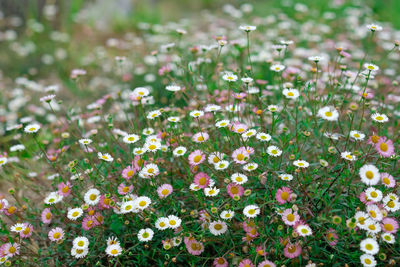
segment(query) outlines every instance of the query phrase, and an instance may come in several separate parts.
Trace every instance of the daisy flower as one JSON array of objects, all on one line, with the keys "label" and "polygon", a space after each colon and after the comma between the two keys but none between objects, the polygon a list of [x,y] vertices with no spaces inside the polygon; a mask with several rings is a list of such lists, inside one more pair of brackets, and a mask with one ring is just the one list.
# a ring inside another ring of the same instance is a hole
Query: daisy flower
[{"label": "daisy flower", "polygon": [[221,161],[215,164],[214,165],[215,169],[218,170],[223,170],[229,167],[229,162],[225,160],[221,160]]},{"label": "daisy flower", "polygon": [[88,252],[89,252],[88,248],[82,249],[78,247],[73,247],[71,250],[71,255],[78,259],[87,256]]},{"label": "daisy flower", "polygon": [[199,110],[195,110],[190,112],[190,116],[194,118],[198,118],[204,116],[204,112]]},{"label": "daisy flower", "polygon": [[83,212],[84,211],[80,208],[71,208],[73,209],[69,209],[67,214],[67,218],[71,220],[72,220],[76,221],[75,220],[82,216]]},{"label": "daisy flower", "polygon": [[244,164],[243,168],[245,171],[249,171],[250,172],[256,170],[258,168],[258,164],[256,163],[249,163],[245,165]]},{"label": "daisy flower", "polygon": [[300,216],[296,213],[298,212],[293,212],[291,208],[284,210],[282,214],[282,219],[286,225],[288,225],[292,226],[296,224],[300,219]]},{"label": "daisy flower", "polygon": [[239,29],[246,32],[250,32],[256,30],[256,26],[246,25],[242,25],[238,27],[240,28]]},{"label": "daisy flower", "polygon": [[14,255],[19,255],[20,251],[20,245],[17,243],[7,243],[3,245],[2,246],[2,254],[3,252],[6,256],[11,257],[16,256]]},{"label": "daisy flower", "polygon": [[180,227],[182,220],[178,217],[174,215],[170,215],[167,217],[168,223],[168,227],[172,229],[176,229],[176,228]]},{"label": "daisy flower", "polygon": [[371,63],[364,63],[363,67],[369,71],[378,71],[379,69],[379,67],[378,66]]},{"label": "daisy flower", "polygon": [[214,267],[228,267],[228,262],[225,258],[221,257],[217,257],[219,258],[214,259],[213,264]]},{"label": "daisy flower", "polygon": [[324,59],[322,58],[324,57],[318,56],[312,56],[308,57],[308,60],[311,61],[316,62],[316,63]]},{"label": "daisy flower", "polygon": [[242,138],[245,140],[246,140],[251,137],[255,135],[256,135],[257,131],[253,129],[251,129],[242,134]]},{"label": "daisy flower", "polygon": [[89,244],[89,242],[88,238],[87,238],[83,236],[79,236],[75,238],[74,237],[73,243],[73,247],[81,249],[85,249],[88,248]]},{"label": "daisy flower", "polygon": [[164,217],[160,217],[162,218],[158,218],[155,223],[155,227],[159,230],[164,230],[168,228],[169,228],[169,222],[168,218]]},{"label": "daisy flower", "polygon": [[59,227],[57,227],[52,229],[51,229],[48,234],[49,239],[53,242],[55,242],[59,241],[63,239],[65,234],[63,229]]},{"label": "daisy flower", "polygon": [[338,119],[339,115],[338,111],[333,107],[332,106],[329,106],[321,108],[318,111],[318,116],[325,120],[331,121],[335,121]]},{"label": "daisy flower", "polygon": [[306,168],[310,165],[309,164],[307,161],[301,160],[297,160],[293,162],[293,166],[294,165],[300,168]]},{"label": "daisy flower", "polygon": [[380,174],[378,169],[373,165],[367,164],[368,165],[364,165],[360,168],[359,173],[362,182],[367,185],[377,185],[380,180]]},{"label": "daisy flower", "polygon": [[284,251],[284,256],[288,258],[294,258],[298,257],[301,253],[302,249],[301,249],[300,245],[296,244],[291,244],[289,243],[285,246]]},{"label": "daisy flower", "polygon": [[153,120],[154,119],[158,117],[162,114],[160,110],[155,110],[153,111],[152,111],[147,114],[147,119]]},{"label": "daisy flower", "polygon": [[19,232],[21,238],[27,238],[31,236],[32,236],[33,228],[33,226],[31,224],[27,223],[25,223],[22,231]]},{"label": "daisy flower", "polygon": [[216,122],[215,126],[218,128],[222,128],[227,126],[231,123],[230,122],[229,120],[222,120],[217,122]]},{"label": "daisy flower", "polygon": [[207,159],[210,164],[216,164],[224,158],[225,154],[220,152],[212,152],[208,157]]},{"label": "daisy flower", "polygon": [[289,174],[280,174],[279,177],[280,179],[285,181],[289,181],[293,180],[293,175]]},{"label": "daisy flower", "polygon": [[161,198],[164,198],[168,196],[173,192],[173,188],[172,185],[168,184],[164,184],[160,186],[157,189],[158,196]]},{"label": "daisy flower", "polygon": [[300,224],[296,226],[296,232],[301,236],[307,236],[312,235],[312,231],[310,227],[308,225],[304,224]]},{"label": "daisy flower", "polygon": [[372,120],[379,123],[383,123],[388,122],[389,119],[388,118],[385,114],[375,113],[371,115]]},{"label": "daisy flower", "polygon": [[386,158],[386,157],[390,157],[394,155],[395,155],[393,141],[388,139],[385,137],[380,137],[378,143],[375,144],[375,147],[379,155]]},{"label": "daisy flower", "polygon": [[139,196],[141,197],[137,197],[134,201],[134,207],[139,208],[137,209],[143,210],[148,207],[151,203],[151,199],[145,196]]},{"label": "daisy flower", "polygon": [[5,165],[8,161],[9,160],[5,157],[0,157],[0,166],[1,166]]},{"label": "daisy flower", "polygon": [[140,230],[139,231],[137,235],[139,241],[143,242],[147,242],[152,240],[154,234],[153,230],[149,228],[145,228]]},{"label": "daisy flower", "polygon": [[122,251],[122,249],[119,244],[113,244],[115,245],[111,245],[107,246],[106,250],[105,251],[108,256],[115,257],[121,255]]},{"label": "daisy flower", "polygon": [[237,197],[241,197],[242,196],[244,192],[244,188],[242,186],[235,183],[229,183],[226,188],[229,195],[229,196],[233,198],[239,196]]},{"label": "daisy flower", "polygon": [[371,238],[367,238],[363,240],[362,240],[360,244],[360,249],[364,252],[370,255],[374,255],[378,253],[379,251],[379,246],[376,240],[375,240]]},{"label": "daisy flower", "polygon": [[285,88],[282,92],[285,97],[289,99],[297,99],[299,96],[300,95],[298,90],[296,89],[289,89],[291,88],[287,89]]},{"label": "daisy flower", "polygon": [[24,131],[27,133],[34,133],[38,132],[41,127],[39,126],[41,125],[34,123],[36,124],[27,124],[29,125],[25,126]]},{"label": "daisy flower", "polygon": [[185,147],[181,146],[178,147],[173,150],[173,154],[176,158],[177,157],[181,156],[185,154],[187,150]]},{"label": "daisy flower", "polygon": [[372,205],[368,205],[366,208],[367,212],[372,219],[377,221],[381,221],[383,219],[383,215],[381,211],[377,205],[373,204]]},{"label": "daisy flower", "polygon": [[256,205],[250,205],[246,206],[243,210],[243,214],[247,217],[250,218],[254,218],[258,216],[260,213],[260,208]]},{"label": "daisy flower", "polygon": [[395,233],[396,233],[399,228],[399,224],[398,223],[395,219],[387,217],[381,221],[382,230],[385,232],[394,234]]},{"label": "daisy flower", "polygon": [[233,182],[240,185],[246,183],[248,181],[248,177],[246,175],[238,173],[235,173],[231,175],[231,178],[232,182]]},{"label": "daisy flower", "polygon": [[221,212],[220,217],[225,220],[226,220],[230,219],[234,217],[235,212],[231,210],[225,210]]},{"label": "daisy flower", "polygon": [[47,204],[51,205],[61,202],[63,198],[64,197],[57,192],[52,192],[45,198],[44,202]]},{"label": "daisy flower", "polygon": [[270,70],[276,72],[280,72],[284,70],[285,68],[285,66],[280,64],[274,64],[270,66]]},{"label": "daisy flower", "polygon": [[261,141],[264,142],[266,142],[271,140],[271,136],[269,134],[263,133],[257,133],[256,138]]},{"label": "daisy flower", "polygon": [[100,191],[94,188],[87,191],[84,196],[84,201],[89,205],[93,206],[97,204],[99,202],[100,198]]},{"label": "daisy flower", "polygon": [[365,136],[366,135],[359,131],[353,130],[351,131],[350,132],[350,137],[355,140],[359,141],[364,140]]},{"label": "daisy flower", "polygon": [[383,28],[379,25],[375,24],[370,24],[366,25],[367,28],[373,32],[377,31],[381,31],[382,29]]},{"label": "daisy flower", "polygon": [[271,156],[276,157],[280,156],[282,154],[282,150],[281,150],[276,146],[269,146],[267,149],[267,153]]},{"label": "daisy flower", "polygon": [[365,267],[373,267],[377,265],[377,263],[375,259],[372,255],[366,254],[364,254],[360,256],[360,260],[361,264]]},{"label": "daisy flower", "polygon": [[203,172],[198,172],[194,177],[194,183],[199,186],[198,187],[203,189],[207,187],[210,183],[210,178],[207,174]]},{"label": "daisy flower", "polygon": [[283,188],[277,190],[277,192],[275,196],[276,200],[281,204],[285,204],[285,203],[290,201],[291,199],[292,190],[291,189],[287,187],[283,187]]},{"label": "daisy flower", "polygon": [[196,150],[192,152],[191,152],[188,157],[190,166],[191,165],[195,165],[194,166],[201,164],[205,159],[205,154],[200,150]]},{"label": "daisy flower", "polygon": [[159,169],[157,165],[153,163],[149,163],[144,166],[140,172],[139,175],[141,178],[149,178],[157,176],[159,173]]},{"label": "daisy flower", "polygon": [[349,161],[353,161],[357,160],[357,157],[350,152],[346,151],[341,153],[341,158],[342,158]]},{"label": "daisy flower", "polygon": [[47,224],[51,223],[52,218],[52,214],[50,208],[46,208],[42,211],[41,215],[41,219],[43,223]]},{"label": "daisy flower", "polygon": [[175,122],[173,123],[178,122],[180,121],[180,118],[175,116],[170,116],[172,117],[169,117],[166,119],[170,122]]},{"label": "daisy flower", "polygon": [[211,222],[209,225],[209,229],[212,235],[218,236],[225,233],[227,230],[228,229],[226,223],[222,221],[218,220],[218,221]]},{"label": "daisy flower", "polygon": [[134,212],[134,213],[138,212],[138,209],[135,204],[137,204],[132,200],[124,202],[123,202],[120,207],[120,211],[122,214],[131,213],[129,212]]},{"label": "daisy flower", "polygon": [[268,260],[263,260],[265,261],[260,262],[257,267],[276,267],[276,265],[272,262]]},{"label": "daisy flower", "polygon": [[141,138],[138,135],[134,134],[129,134],[123,137],[123,142],[128,144],[132,144],[138,141]]},{"label": "daisy flower", "polygon": [[380,174],[382,183],[385,187],[392,188],[394,187],[396,183],[392,175],[391,175],[387,173],[382,173]]},{"label": "daisy flower", "polygon": [[100,152],[98,152],[98,158],[100,159],[108,162],[112,162],[113,161],[113,157],[109,154],[108,153],[104,153],[104,154]]},{"label": "daisy flower", "polygon": [[218,195],[218,194],[220,190],[215,187],[206,187],[208,188],[204,188],[204,193],[206,196],[210,196],[212,197]]},{"label": "daisy flower", "polygon": [[175,92],[182,90],[181,89],[181,87],[177,85],[168,85],[168,87],[167,85],[165,89],[168,91]]},{"label": "daisy flower", "polygon": [[241,164],[245,164],[246,162],[249,158],[249,154],[246,150],[246,149],[242,147],[242,148],[237,149],[233,151],[232,156],[233,159],[235,163]]},{"label": "daisy flower", "polygon": [[12,232],[16,232],[18,233],[22,231],[25,225],[23,224],[25,223],[19,223],[12,225],[10,229]]},{"label": "daisy flower", "polygon": [[379,202],[382,199],[383,195],[381,191],[373,187],[369,187],[366,191],[365,193],[369,200],[371,200],[375,202]]},{"label": "daisy flower", "polygon": [[230,82],[236,82],[238,79],[237,75],[235,75],[232,73],[228,73],[222,76],[223,80]]}]

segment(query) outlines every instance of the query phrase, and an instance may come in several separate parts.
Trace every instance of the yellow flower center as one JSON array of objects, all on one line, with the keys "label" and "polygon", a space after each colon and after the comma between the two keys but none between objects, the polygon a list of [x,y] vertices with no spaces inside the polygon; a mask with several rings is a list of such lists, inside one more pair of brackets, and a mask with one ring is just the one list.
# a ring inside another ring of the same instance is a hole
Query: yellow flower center
[{"label": "yellow flower center", "polygon": [[374,177],[374,173],[371,171],[367,171],[365,174],[365,175],[368,179],[372,179]]}]

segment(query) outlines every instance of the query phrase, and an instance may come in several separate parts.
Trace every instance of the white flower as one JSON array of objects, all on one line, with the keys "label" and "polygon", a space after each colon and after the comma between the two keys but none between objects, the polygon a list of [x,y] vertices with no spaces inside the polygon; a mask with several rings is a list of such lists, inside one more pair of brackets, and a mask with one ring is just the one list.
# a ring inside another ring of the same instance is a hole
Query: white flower
[{"label": "white flower", "polygon": [[280,174],[279,177],[281,180],[287,181],[291,181],[293,179],[293,175],[289,174]]},{"label": "white flower", "polygon": [[[22,144],[16,144],[18,145],[14,145],[10,147],[10,151],[12,152],[25,150],[25,146]],[[0,160],[0,166],[2,165],[1,161],[1,157]]]},{"label": "white flower", "polygon": [[231,210],[224,210],[226,211],[222,211],[220,215],[221,218],[225,220],[226,220],[230,219],[234,217],[235,212]]},{"label": "white flower", "polygon": [[395,236],[389,233],[383,233],[381,236],[382,240],[387,243],[392,244],[396,243],[395,242]]},{"label": "white flower", "polygon": [[356,130],[354,130],[350,131],[350,133],[351,138],[353,138],[355,140],[363,140],[365,138],[365,134],[363,134],[363,133]]},{"label": "white flower", "polygon": [[362,182],[367,185],[377,185],[380,180],[380,174],[378,169],[373,165],[365,165],[360,168],[359,173]]},{"label": "white flower", "polygon": [[256,26],[246,25],[242,25],[238,27],[240,28],[239,29],[244,31],[246,32],[250,32],[256,30]]},{"label": "white flower", "polygon": [[146,151],[155,152],[158,150],[160,150],[162,146],[161,143],[162,142],[154,141],[149,141],[151,142],[146,142],[143,147]]},{"label": "white flower", "polygon": [[92,140],[90,139],[80,139],[79,142],[81,145],[88,145],[92,143]]},{"label": "white flower", "polygon": [[139,211],[137,207],[136,208],[136,203],[132,200],[121,203],[120,212],[122,214],[124,214],[132,212],[137,213]]},{"label": "white flower", "polygon": [[121,255],[122,251],[122,249],[119,244],[115,244],[113,245],[107,246],[106,250],[105,251],[108,256],[116,257],[117,256]]},{"label": "white flower", "polygon": [[276,72],[280,72],[284,70],[285,68],[285,66],[280,64],[274,64],[270,66],[270,70]]},{"label": "white flower", "polygon": [[173,92],[176,92],[181,90],[181,87],[177,85],[168,85],[167,87],[166,85],[166,90]]},{"label": "white flower", "polygon": [[154,234],[153,230],[149,228],[144,228],[146,229],[142,229],[139,231],[137,236],[138,236],[139,241],[143,242],[147,242],[151,240],[152,240]]},{"label": "white flower", "polygon": [[134,201],[134,207],[138,208],[139,209],[143,210],[148,207],[151,203],[151,199],[145,196],[141,196],[137,198]]},{"label": "white flower", "polygon": [[174,215],[170,215],[167,217],[168,223],[168,227],[172,229],[176,229],[176,228],[180,227],[182,220],[178,217]]},{"label": "white flower", "polygon": [[317,63],[318,62],[324,59],[322,58],[324,57],[318,56],[312,56],[308,57],[308,60],[312,61]]},{"label": "white flower", "polygon": [[369,187],[366,191],[366,196],[367,196],[369,200],[371,200],[375,202],[380,202],[378,201],[382,200],[383,195],[381,191],[373,187]]},{"label": "white flower", "polygon": [[269,134],[265,133],[258,133],[256,136],[257,139],[263,142],[265,142],[270,141],[272,137]]},{"label": "white flower", "polygon": [[364,63],[363,67],[369,71],[378,71],[379,69],[379,67],[378,66],[371,63]]},{"label": "white flower", "polygon": [[85,257],[88,253],[88,248],[82,249],[77,247],[73,247],[71,250],[71,255],[75,257],[76,258],[81,258]]},{"label": "white flower", "polygon": [[0,166],[1,166],[5,165],[8,161],[9,160],[5,157],[0,157]]},{"label": "white flower", "polygon": [[78,218],[82,216],[83,212],[84,211],[80,208],[71,208],[73,209],[69,209],[67,214],[67,218],[71,220],[75,220],[74,221]]},{"label": "white flower", "polygon": [[237,184],[243,184],[247,182],[248,181],[248,177],[246,175],[238,173],[235,173],[231,175],[231,178],[232,182],[233,182]]},{"label": "white flower", "polygon": [[209,104],[204,108],[205,112],[215,112],[221,110],[221,106],[213,104]]},{"label": "white flower", "polygon": [[217,221],[211,222],[209,226],[210,233],[216,236],[218,236],[225,233],[227,230],[227,226],[225,222],[219,220]]},{"label": "white flower", "polygon": [[180,120],[180,118],[175,116],[170,116],[172,117],[168,117],[167,120],[171,122],[179,122]]},{"label": "white flower", "polygon": [[113,157],[109,154],[108,153],[104,153],[104,154],[100,152],[98,152],[98,158],[100,159],[108,162],[112,162],[113,161]]},{"label": "white flower", "polygon": [[173,154],[176,158],[177,157],[181,156],[185,154],[187,150],[185,147],[181,146],[178,147],[173,150]]},{"label": "white flower", "polygon": [[95,206],[93,205],[95,205],[99,202],[100,198],[100,191],[94,188],[92,189],[90,189],[85,193],[84,198],[85,202],[89,205]]},{"label": "white flower", "polygon": [[326,120],[331,121],[335,121],[338,119],[339,115],[338,111],[333,107],[331,106],[326,106],[328,107],[324,107],[318,110],[318,116]]},{"label": "white flower", "polygon": [[287,89],[285,88],[282,92],[285,97],[289,99],[297,99],[299,96],[300,95],[298,90],[296,89],[289,89],[291,88]]},{"label": "white flower", "polygon": [[216,127],[220,128],[228,126],[230,122],[229,120],[222,120],[215,123]]},{"label": "white flower", "polygon": [[267,153],[271,156],[276,157],[280,156],[282,153],[282,149],[281,151],[278,147],[274,146],[269,146],[267,149]]},{"label": "white flower", "polygon": [[344,152],[342,152],[341,155],[342,158],[349,161],[353,161],[357,160],[357,157],[350,152],[346,151]]},{"label": "white flower", "polygon": [[159,173],[159,169],[157,165],[153,163],[149,163],[151,164],[146,164],[142,169],[139,174],[140,177],[143,178],[149,178],[155,176],[157,176]]},{"label": "white flower", "polygon": [[123,142],[125,143],[132,144],[138,141],[139,140],[139,136],[135,134],[129,134],[123,137]]},{"label": "white flower", "polygon": [[45,203],[50,205],[55,204],[61,201],[62,201],[63,197],[62,195],[61,195],[57,192],[51,192],[45,199],[44,201]]},{"label": "white flower", "polygon": [[23,223],[18,223],[14,224],[13,226],[11,226],[10,230],[14,232],[17,232],[18,233],[24,230],[25,226],[25,224]]},{"label": "white flower", "polygon": [[246,217],[251,218],[255,218],[258,214],[259,216],[260,210],[260,208],[256,205],[250,205],[246,206],[243,210],[243,213]]},{"label": "white flower", "polygon": [[235,75],[231,73],[226,73],[228,74],[223,75],[223,80],[230,82],[233,82],[237,81],[238,78],[237,75]]},{"label": "white flower", "polygon": [[162,218],[158,218],[155,223],[155,227],[159,230],[164,230],[168,228],[169,228],[169,222],[168,218],[164,217],[160,217]]},{"label": "white flower", "polygon": [[360,249],[364,252],[368,254],[373,255],[377,254],[379,251],[379,246],[375,239],[369,238],[365,238],[367,239],[362,240],[360,244]]},{"label": "white flower", "polygon": [[374,267],[378,264],[377,263],[375,259],[372,255],[366,254],[364,254],[360,256],[360,260],[362,265],[365,267]]},{"label": "white flower", "polygon": [[243,80],[241,81],[247,84],[252,82],[254,80],[252,78],[248,77],[244,77],[240,79]]},{"label": "white flower", "polygon": [[207,187],[209,188],[205,188],[204,191],[205,195],[208,196],[214,196],[218,195],[218,194],[220,190],[215,187]]},{"label": "white flower", "polygon": [[382,201],[384,205],[384,208],[389,211],[394,212],[398,211],[400,208],[400,204],[397,197],[393,197],[394,194],[388,194],[388,195],[384,197]]},{"label": "white flower", "polygon": [[293,166],[294,165],[300,168],[306,168],[310,165],[309,164],[307,161],[301,160],[297,160],[293,162]]},{"label": "white flower", "polygon": [[147,118],[151,120],[152,120],[160,116],[161,115],[161,111],[159,110],[154,110],[156,111],[152,111],[148,113]]},{"label": "white flower", "polygon": [[87,238],[83,236],[80,236],[76,237],[73,241],[73,247],[81,249],[85,249],[88,248],[89,244],[89,242],[88,238]]},{"label": "white flower", "polygon": [[147,136],[153,134],[154,133],[154,129],[152,128],[147,128],[143,129],[142,133]]},{"label": "white flower", "polygon": [[383,215],[381,211],[377,205],[373,204],[372,205],[368,205],[366,209],[367,211],[367,212],[372,219],[376,221],[381,221],[383,219]]},{"label": "white flower", "polygon": [[379,25],[375,24],[368,24],[366,27],[373,32],[377,31],[381,31],[382,29],[383,28]]},{"label": "white flower", "polygon": [[389,120],[387,116],[385,114],[375,113],[371,115],[371,117],[375,122],[384,123],[388,121]]},{"label": "white flower", "polygon": [[202,117],[204,114],[204,112],[199,110],[195,110],[191,112],[190,111],[190,116],[195,118]]},{"label": "white flower", "polygon": [[133,150],[133,154],[136,155],[141,155],[147,152],[147,149],[143,147],[144,148],[134,148]]},{"label": "white flower", "polygon": [[248,172],[256,170],[258,168],[258,164],[256,163],[249,163],[245,165],[244,164],[243,169],[246,171],[250,171]]},{"label": "white flower", "polygon": [[305,236],[312,235],[312,231],[310,227],[307,225],[301,225],[300,223],[300,225],[296,227],[296,229],[297,233],[301,236]]},{"label": "white flower", "polygon": [[35,123],[36,124],[28,124],[24,129],[25,132],[28,133],[35,133],[40,129],[40,125]]},{"label": "white flower", "polygon": [[229,162],[225,160],[220,160],[218,163],[214,164],[215,169],[218,170],[223,170],[229,167]]},{"label": "white flower", "polygon": [[242,134],[242,138],[245,140],[246,140],[251,137],[255,135],[256,135],[257,131],[253,129],[251,129]]}]

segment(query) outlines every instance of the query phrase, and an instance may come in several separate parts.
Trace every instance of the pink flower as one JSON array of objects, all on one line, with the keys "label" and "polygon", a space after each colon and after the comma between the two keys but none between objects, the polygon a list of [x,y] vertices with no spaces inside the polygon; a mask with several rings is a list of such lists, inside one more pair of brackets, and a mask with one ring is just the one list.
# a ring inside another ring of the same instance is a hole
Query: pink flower
[{"label": "pink flower", "polygon": [[256,251],[259,256],[266,256],[267,254],[263,247],[264,246],[259,245],[256,247]]},{"label": "pink flower", "polygon": [[228,263],[226,259],[222,257],[218,257],[220,258],[216,258],[213,262],[213,265],[216,267],[228,267]]},{"label": "pink flower", "polygon": [[266,266],[271,267],[276,267],[276,265],[272,262],[268,260],[265,260],[261,262],[258,264],[258,267],[268,267]]},{"label": "pink flower", "polygon": [[285,204],[285,203],[290,201],[291,199],[292,190],[291,189],[287,187],[283,187],[283,188],[277,190],[275,197],[277,201],[281,204]]},{"label": "pink flower", "polygon": [[376,143],[375,147],[378,153],[383,157],[390,157],[395,154],[393,142],[385,137],[380,137],[378,143]]},{"label": "pink flower", "polygon": [[125,168],[124,168],[122,172],[122,176],[123,178],[128,180],[132,178],[136,173],[137,172],[136,168],[131,167],[133,166],[129,166]]},{"label": "pink flower", "polygon": [[302,250],[300,246],[296,243],[297,244],[292,244],[288,243],[284,249],[284,253],[285,257],[290,258],[295,258],[299,256]]},{"label": "pink flower", "polygon": [[392,188],[394,187],[396,183],[392,175],[391,175],[387,173],[381,173],[380,176],[381,174],[381,179],[382,183],[385,187]]},{"label": "pink flower", "polygon": [[67,183],[62,182],[59,184],[58,185],[58,193],[63,196],[65,197],[71,194],[71,185],[69,181],[67,181]]},{"label": "pink flower", "polygon": [[12,243],[14,244],[9,243],[5,243],[1,248],[2,254],[4,254],[9,257],[12,257],[19,254],[20,245],[17,243]]},{"label": "pink flower", "polygon": [[291,208],[284,210],[284,212],[282,214],[282,219],[286,225],[294,226],[298,221],[299,221],[300,217],[297,212],[293,212]]},{"label": "pink flower", "polygon": [[240,196],[242,196],[244,192],[244,188],[240,185],[233,183],[231,183],[227,185],[227,191],[230,197],[234,198],[236,196],[242,197]]},{"label": "pink flower", "polygon": [[248,159],[249,161],[249,154],[244,147],[242,147],[233,151],[232,156],[233,159],[235,163],[242,164],[248,163],[247,162]]},{"label": "pink flower", "polygon": [[24,229],[20,232],[19,233],[21,238],[27,238],[31,236],[33,231],[33,226],[31,224],[27,223],[25,223],[25,225]]},{"label": "pink flower", "polygon": [[200,242],[199,242],[195,239],[192,237],[185,237],[185,244],[188,251],[191,255],[200,255],[204,250],[204,245]]},{"label": "pink flower", "polygon": [[331,246],[335,246],[338,242],[338,236],[335,231],[335,230],[331,228],[331,230],[330,228],[326,236],[326,237],[328,240],[328,244]]},{"label": "pink flower", "polygon": [[255,267],[255,266],[251,261],[250,259],[244,259],[239,263],[239,267]]},{"label": "pink flower", "polygon": [[246,150],[250,155],[254,154],[255,151],[254,148],[253,148],[249,146],[248,146],[244,148],[246,149]]},{"label": "pink flower", "polygon": [[199,132],[195,134],[192,137],[192,141],[193,141],[197,143],[202,143],[208,140],[209,138],[209,134],[205,132]]},{"label": "pink flower", "polygon": [[194,176],[194,183],[199,186],[198,187],[203,189],[207,187],[208,186],[210,182],[210,178],[206,173],[202,172],[198,173]]},{"label": "pink flower", "polygon": [[201,164],[205,159],[205,154],[200,150],[196,150],[192,152],[191,152],[188,157],[190,166],[191,165],[196,165],[194,166]]},{"label": "pink flower", "polygon": [[46,224],[50,224],[52,219],[52,214],[50,208],[46,208],[42,211],[41,216],[41,218],[42,222]]},{"label": "pink flower", "polygon": [[56,242],[63,239],[64,237],[64,232],[62,228],[58,227],[50,230],[48,234],[49,239],[53,242]]},{"label": "pink flower", "polygon": [[247,132],[248,126],[239,122],[234,122],[236,123],[233,123],[231,127],[231,131],[238,133],[244,133],[246,130]]},{"label": "pink flower", "polygon": [[133,189],[133,185],[128,185],[130,186],[123,184],[125,183],[121,183],[118,187],[118,193],[121,195],[125,195],[131,193]]},{"label": "pink flower", "polygon": [[395,219],[386,217],[386,218],[383,219],[381,223],[382,229],[385,232],[395,234],[397,231],[399,227],[399,225],[397,221]]},{"label": "pink flower", "polygon": [[370,198],[369,200],[365,192],[361,192],[359,197],[360,201],[367,205],[373,204],[375,202],[370,200]]},{"label": "pink flower", "polygon": [[82,228],[87,231],[88,230],[89,230],[94,227],[98,225],[98,223],[95,217],[93,216],[87,216],[83,219],[82,224]]},{"label": "pink flower", "polygon": [[161,198],[165,198],[170,195],[173,191],[173,189],[172,185],[168,184],[164,184],[160,186],[157,189],[158,196]]}]

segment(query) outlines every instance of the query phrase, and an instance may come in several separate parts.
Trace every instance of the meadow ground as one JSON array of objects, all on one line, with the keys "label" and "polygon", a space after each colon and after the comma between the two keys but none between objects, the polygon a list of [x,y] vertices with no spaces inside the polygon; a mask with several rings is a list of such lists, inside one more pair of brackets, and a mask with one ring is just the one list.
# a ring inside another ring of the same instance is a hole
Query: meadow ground
[{"label": "meadow ground", "polygon": [[274,0],[266,1],[135,1],[131,0],[15,1],[0,1],[0,265],[11,266],[220,266],[400,266],[399,209],[400,64],[400,1],[315,1]]}]

